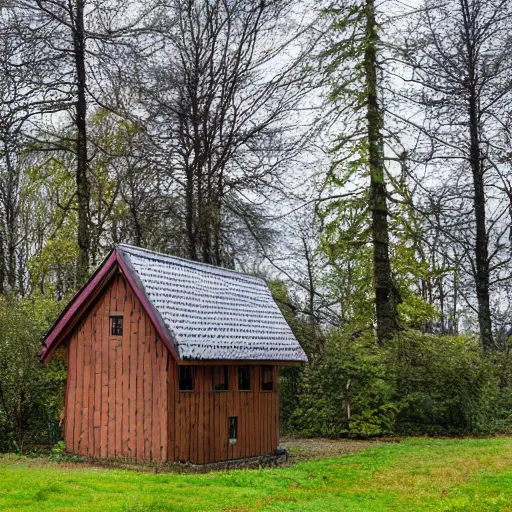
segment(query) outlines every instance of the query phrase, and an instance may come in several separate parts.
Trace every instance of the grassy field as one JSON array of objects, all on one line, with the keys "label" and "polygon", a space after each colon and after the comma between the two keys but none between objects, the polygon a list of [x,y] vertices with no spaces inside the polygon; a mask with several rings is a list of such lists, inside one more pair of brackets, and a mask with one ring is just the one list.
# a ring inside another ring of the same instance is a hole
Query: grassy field
[{"label": "grassy field", "polygon": [[[0,457],[0,510],[47,511],[181,511],[316,511],[320,512],[333,511],[444,511],[448,512],[477,511],[512,512],[512,438],[450,440],[411,439],[396,443],[371,445],[358,453],[328,458],[316,458],[278,469],[255,471],[242,470],[198,475],[154,474],[49,463],[39,459],[29,459],[12,456]],[[294,446],[295,453],[304,448]]]}]

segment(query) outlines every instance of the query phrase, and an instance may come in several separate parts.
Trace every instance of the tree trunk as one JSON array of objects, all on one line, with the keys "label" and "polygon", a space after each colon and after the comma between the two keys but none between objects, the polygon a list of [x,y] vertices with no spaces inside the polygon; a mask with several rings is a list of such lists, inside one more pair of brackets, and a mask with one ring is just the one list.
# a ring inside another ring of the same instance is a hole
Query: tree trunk
[{"label": "tree trunk", "polygon": [[469,115],[470,147],[470,164],[472,173],[474,193],[473,201],[475,216],[476,237],[475,241],[476,291],[478,306],[478,317],[481,343],[484,350],[492,350],[498,348],[493,340],[489,290],[489,281],[490,277],[488,250],[488,237],[486,223],[486,206],[483,161],[480,144],[480,133],[477,73],[475,68],[476,58],[473,38],[471,33],[473,20],[471,19],[469,7],[466,1],[462,1],[462,8],[464,16],[466,43],[468,55]]},{"label": "tree trunk", "polygon": [[1,224],[0,225],[0,296],[5,294],[5,284],[6,272],[5,259],[6,261],[5,254],[5,233]]},{"label": "tree trunk", "polygon": [[398,318],[396,308],[395,292],[392,280],[389,252],[388,212],[385,180],[382,130],[383,122],[383,117],[378,101],[377,70],[377,48],[379,40],[375,18],[375,8],[373,0],[366,0],[366,45],[364,57],[364,64],[366,81],[367,107],[368,152],[370,175],[370,205],[372,213],[372,237],[374,253],[374,268],[375,308],[377,331],[377,341],[382,345],[398,331]]},{"label": "tree trunk", "polygon": [[451,324],[449,333],[453,335],[458,335],[458,321],[457,317],[458,313],[457,308],[458,302],[459,280],[459,265],[458,262],[454,270],[453,298],[453,308],[451,314]]},{"label": "tree trunk", "polygon": [[88,172],[88,157],[86,115],[87,111],[86,92],[85,45],[84,16],[84,0],[77,0],[76,7],[76,15],[73,33],[73,39],[77,86],[76,118],[75,123],[77,132],[76,145],[77,168],[76,177],[76,184],[78,207],[78,223],[77,238],[79,253],[77,271],[77,283],[79,287],[87,280],[89,273],[90,247],[90,200],[91,196]]},{"label": "tree trunk", "polygon": [[197,260],[197,245],[195,223],[196,214],[195,216],[194,185],[195,179],[193,167],[187,161],[186,168],[186,190],[185,201],[186,205],[185,207],[186,211],[185,216],[186,230],[188,246],[188,255],[190,259]]},{"label": "tree trunk", "polygon": [[473,96],[470,100],[470,119],[471,141],[470,159],[473,178],[474,192],[474,204],[476,231],[475,248],[476,272],[476,290],[478,305],[478,317],[481,341],[482,346],[484,350],[491,350],[496,348],[493,337],[490,306],[489,287],[489,274],[488,241],[486,226],[485,195],[483,173],[481,162],[480,149],[478,139],[478,123],[474,109],[473,102]]},{"label": "tree trunk", "polygon": [[8,148],[6,146],[6,159],[7,179],[5,185],[5,215],[6,225],[5,234],[6,266],[8,290],[13,294],[16,289],[17,280],[16,257],[16,232],[17,210],[18,179],[15,168],[10,156]]}]

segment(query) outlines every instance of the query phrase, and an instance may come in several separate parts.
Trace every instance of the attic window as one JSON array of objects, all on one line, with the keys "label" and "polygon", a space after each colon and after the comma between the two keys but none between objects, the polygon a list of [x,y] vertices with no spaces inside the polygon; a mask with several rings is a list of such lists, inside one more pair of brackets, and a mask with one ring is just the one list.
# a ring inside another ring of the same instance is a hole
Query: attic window
[{"label": "attic window", "polygon": [[113,336],[122,336],[123,334],[123,316],[119,315],[113,315],[109,317],[110,319],[110,335]]},{"label": "attic window", "polygon": [[261,387],[262,391],[273,391],[274,389],[274,376],[273,378],[274,371],[273,366],[263,366],[262,369],[262,385]]},{"label": "attic window", "polygon": [[194,387],[193,382],[192,366],[179,366],[179,391],[193,391]]},{"label": "attic window", "polygon": [[229,382],[228,378],[229,374],[228,370],[228,366],[217,366],[213,368],[213,385],[214,391],[227,391],[229,388]]},{"label": "attic window", "polygon": [[241,391],[246,391],[250,390],[250,367],[246,365],[242,365],[244,366],[238,366],[238,390]]}]

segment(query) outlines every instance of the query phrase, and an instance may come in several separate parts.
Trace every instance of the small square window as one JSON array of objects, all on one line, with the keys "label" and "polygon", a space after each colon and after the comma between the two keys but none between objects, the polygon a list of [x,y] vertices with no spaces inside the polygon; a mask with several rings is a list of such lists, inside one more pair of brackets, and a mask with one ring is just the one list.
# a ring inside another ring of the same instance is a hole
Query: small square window
[{"label": "small square window", "polygon": [[238,417],[229,417],[229,443],[232,444],[237,444],[237,439],[238,421]]},{"label": "small square window", "polygon": [[123,316],[117,315],[115,316],[110,316],[110,335],[113,336],[122,336],[123,334]]},{"label": "small square window", "polygon": [[228,379],[229,375],[228,366],[218,366],[213,368],[213,387],[215,391],[227,391],[229,388],[229,381]]},{"label": "small square window", "polygon": [[250,367],[246,365],[242,365],[244,366],[238,366],[238,390],[242,391],[246,391],[250,390]]},{"label": "small square window", "polygon": [[262,385],[261,389],[264,391],[273,391],[274,389],[274,378],[273,376],[274,370],[273,366],[263,366],[262,369]]},{"label": "small square window", "polygon": [[192,366],[179,366],[179,391],[193,391],[194,388]]}]

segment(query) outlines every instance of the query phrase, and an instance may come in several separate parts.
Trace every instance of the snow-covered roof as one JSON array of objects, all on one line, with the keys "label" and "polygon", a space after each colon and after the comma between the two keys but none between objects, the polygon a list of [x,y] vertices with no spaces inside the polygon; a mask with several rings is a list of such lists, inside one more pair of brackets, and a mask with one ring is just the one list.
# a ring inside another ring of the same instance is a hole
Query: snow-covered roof
[{"label": "snow-covered roof", "polygon": [[124,244],[116,246],[86,284],[75,295],[45,336],[41,354],[41,361],[47,361],[80,316],[98,289],[105,285],[112,273],[120,269],[152,321],[158,333],[175,358],[181,360],[226,360],[300,362],[307,360],[306,356],[276,304],[266,283],[263,279],[229,270],[147,250]]},{"label": "snow-covered roof", "polygon": [[119,254],[138,276],[147,297],[169,331],[181,359],[186,360],[238,360],[305,361],[306,356],[276,304],[264,279],[225,269],[166,255],[123,244],[118,246]]}]

